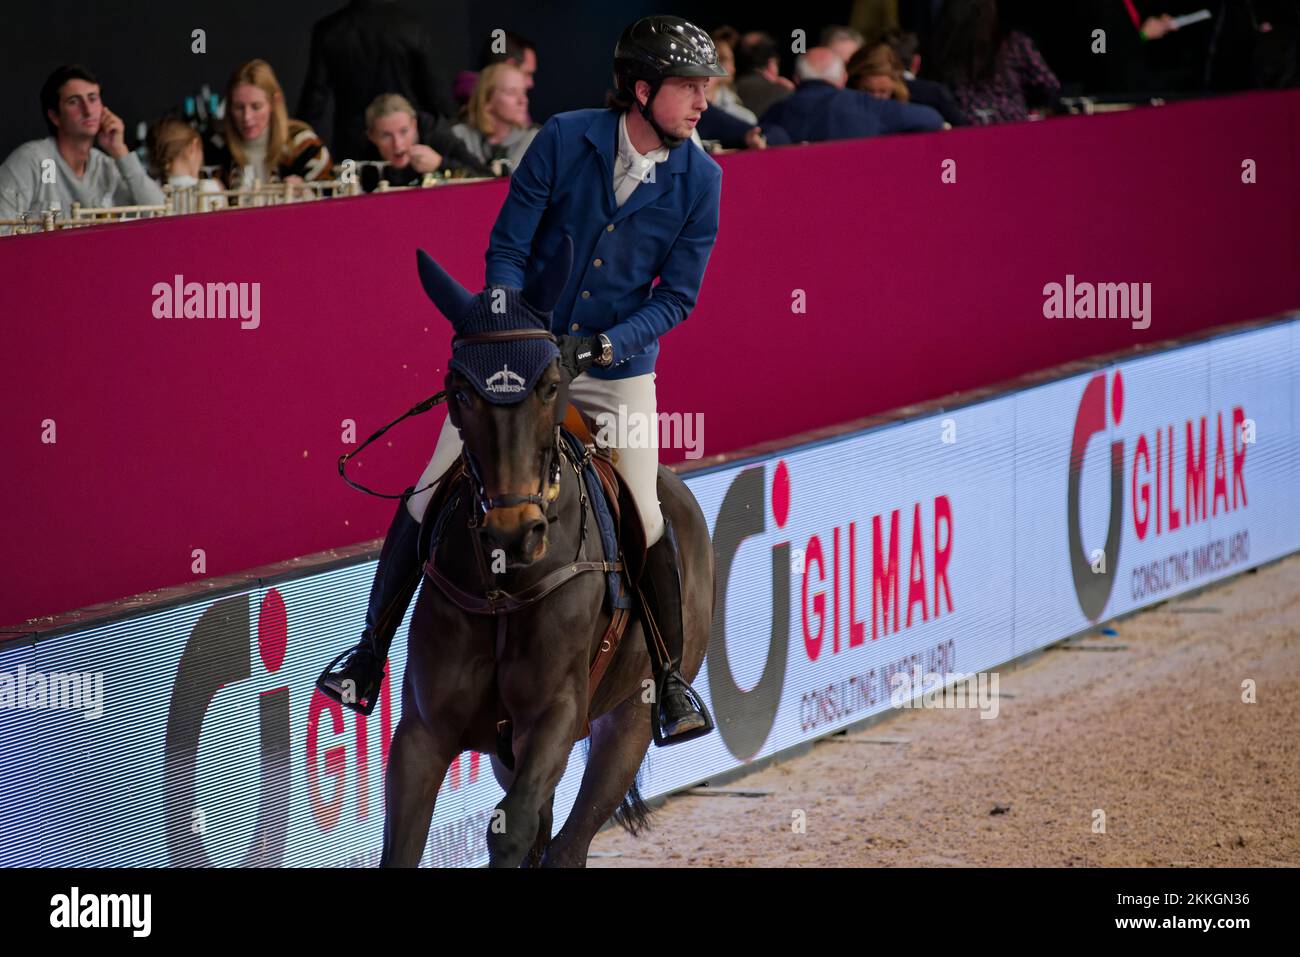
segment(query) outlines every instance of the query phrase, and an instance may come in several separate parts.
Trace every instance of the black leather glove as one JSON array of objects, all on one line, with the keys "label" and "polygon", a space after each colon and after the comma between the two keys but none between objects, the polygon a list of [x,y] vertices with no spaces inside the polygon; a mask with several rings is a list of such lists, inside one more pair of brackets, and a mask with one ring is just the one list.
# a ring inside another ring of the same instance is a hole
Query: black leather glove
[{"label": "black leather glove", "polygon": [[574,378],[595,364],[602,351],[602,346],[597,336],[586,337],[582,336],[558,336],[557,345],[560,350],[560,360],[562,367],[568,372],[570,379]]}]

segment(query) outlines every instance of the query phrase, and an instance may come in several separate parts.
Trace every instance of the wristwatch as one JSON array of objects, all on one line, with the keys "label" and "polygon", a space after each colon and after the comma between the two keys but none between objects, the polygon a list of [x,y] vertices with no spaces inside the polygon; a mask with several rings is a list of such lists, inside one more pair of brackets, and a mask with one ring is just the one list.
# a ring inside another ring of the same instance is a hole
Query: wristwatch
[{"label": "wristwatch", "polygon": [[613,351],[612,343],[606,335],[602,333],[598,337],[601,347],[601,351],[599,356],[596,360],[596,364],[606,368],[612,363]]}]

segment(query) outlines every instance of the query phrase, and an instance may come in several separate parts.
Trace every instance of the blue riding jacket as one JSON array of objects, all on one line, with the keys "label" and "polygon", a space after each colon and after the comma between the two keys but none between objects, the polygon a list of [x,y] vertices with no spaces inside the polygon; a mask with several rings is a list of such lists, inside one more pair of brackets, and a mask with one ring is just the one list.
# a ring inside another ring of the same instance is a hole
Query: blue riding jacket
[{"label": "blue riding jacket", "polygon": [[512,176],[509,192],[494,226],[486,256],[488,285],[522,287],[538,276],[557,253],[567,233],[574,245],[574,269],[552,316],[552,333],[591,336],[604,332],[613,343],[613,366],[589,368],[587,375],[615,380],[651,372],[659,350],[659,338],[690,315],[719,229],[721,167],[691,140],[670,151],[668,160],[655,166],[652,180],[640,183],[620,208],[612,189],[620,113],[614,109],[586,109],[556,114],[544,124]]}]

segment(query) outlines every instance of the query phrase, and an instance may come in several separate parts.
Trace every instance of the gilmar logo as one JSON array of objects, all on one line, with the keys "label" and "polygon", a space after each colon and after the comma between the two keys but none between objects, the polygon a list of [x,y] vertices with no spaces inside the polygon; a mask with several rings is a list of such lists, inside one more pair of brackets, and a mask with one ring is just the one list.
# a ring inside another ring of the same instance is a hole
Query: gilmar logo
[{"label": "gilmar logo", "polygon": [[525,379],[516,373],[509,370],[507,365],[503,365],[503,369],[489,377],[485,381],[485,388],[490,392],[511,393],[523,392]]},{"label": "gilmar logo", "polygon": [[[195,624],[178,664],[165,729],[163,781],[164,827],[171,866],[184,867],[214,866],[204,841],[211,823],[199,800],[199,752],[204,718],[218,694],[254,677],[249,594],[219,600],[206,609]],[[258,703],[259,735],[242,746],[260,750],[260,767],[254,799],[258,820],[243,855],[242,866],[280,867],[286,845],[289,824],[291,780],[290,688],[278,673],[284,661],[288,637],[287,612],[282,597],[273,587],[264,595],[258,616],[256,644],[260,661]]]},{"label": "gilmar logo", "polygon": [[[1241,405],[1188,416],[1185,420],[1138,433],[1127,471],[1125,440],[1118,432],[1124,418],[1125,392],[1121,371],[1095,373],[1084,387],[1075,420],[1068,467],[1066,514],[1071,571],[1080,608],[1089,621],[1098,622],[1106,609],[1118,571],[1125,516],[1129,516],[1134,538],[1141,543],[1247,507],[1245,471],[1246,446],[1254,441],[1255,426]],[[1198,547],[1180,546],[1178,551],[1132,569],[1133,598],[1144,597],[1186,583],[1208,571],[1244,562],[1249,552],[1248,533],[1202,541]],[[1104,547],[1087,552],[1083,543],[1081,500],[1084,458],[1091,437],[1114,431],[1109,450],[1109,509]],[[1130,496],[1125,495],[1125,478],[1130,482]]]},{"label": "gilmar logo", "polygon": [[1120,371],[1116,369],[1108,396],[1106,372],[1097,374],[1086,385],[1077,411],[1070,451],[1067,484],[1067,521],[1072,575],[1081,611],[1091,622],[1099,619],[1110,597],[1119,561],[1124,505],[1123,473],[1124,463],[1124,444],[1121,438],[1110,443],[1110,503],[1105,544],[1099,556],[1093,557],[1085,553],[1081,525],[1081,492],[1084,460],[1089,438],[1121,424],[1124,404],[1123,380]]},{"label": "gilmar logo", "polygon": [[[718,730],[730,754],[745,761],[760,751],[773,727],[786,675],[790,620],[791,545],[787,539],[770,545],[771,630],[762,675],[747,689],[740,686],[728,662],[726,624],[727,595],[737,554],[745,540],[768,534],[766,466],[758,464],[739,473],[725,492],[715,525],[713,544],[716,572],[714,614],[708,651],[710,696],[716,713],[727,715],[727,720],[718,722]],[[791,488],[789,471],[784,461],[777,462],[771,486],[771,517],[776,526],[774,537],[779,537],[789,515]]]},{"label": "gilmar logo", "polygon": [[51,899],[50,926],[56,928],[131,928],[134,937],[148,937],[151,932],[151,894],[81,894],[78,887],[72,886],[70,894],[56,894]]}]

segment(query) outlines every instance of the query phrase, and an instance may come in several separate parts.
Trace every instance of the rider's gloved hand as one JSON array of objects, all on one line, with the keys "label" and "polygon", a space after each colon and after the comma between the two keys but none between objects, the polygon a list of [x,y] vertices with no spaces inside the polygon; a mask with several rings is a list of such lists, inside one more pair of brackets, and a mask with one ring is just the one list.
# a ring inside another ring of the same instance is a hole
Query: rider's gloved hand
[{"label": "rider's gloved hand", "polygon": [[584,371],[594,365],[601,353],[602,347],[598,337],[572,336],[561,335],[556,339],[560,353],[560,362],[571,378],[575,378]]}]

